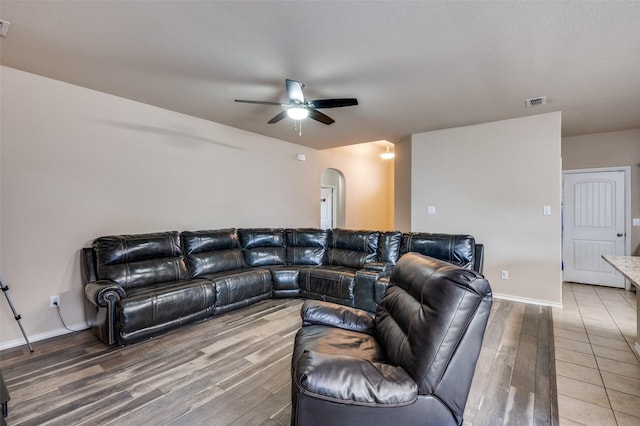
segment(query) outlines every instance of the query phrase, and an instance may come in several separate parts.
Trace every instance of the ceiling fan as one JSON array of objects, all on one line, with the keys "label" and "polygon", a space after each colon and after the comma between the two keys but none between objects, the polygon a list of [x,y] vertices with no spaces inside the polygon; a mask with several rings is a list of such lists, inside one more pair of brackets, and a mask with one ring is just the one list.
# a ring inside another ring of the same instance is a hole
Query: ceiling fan
[{"label": "ceiling fan", "polygon": [[263,101],[243,100],[236,99],[235,101],[238,102],[267,105],[276,105],[286,108],[267,122],[270,124],[277,123],[287,116],[295,120],[301,120],[308,117],[325,124],[329,125],[335,122],[332,118],[317,110],[319,109],[340,107],[358,105],[357,98],[320,99],[322,100],[305,101],[303,93],[304,84],[294,80],[286,79],[285,85],[289,101],[288,103],[283,103]]}]

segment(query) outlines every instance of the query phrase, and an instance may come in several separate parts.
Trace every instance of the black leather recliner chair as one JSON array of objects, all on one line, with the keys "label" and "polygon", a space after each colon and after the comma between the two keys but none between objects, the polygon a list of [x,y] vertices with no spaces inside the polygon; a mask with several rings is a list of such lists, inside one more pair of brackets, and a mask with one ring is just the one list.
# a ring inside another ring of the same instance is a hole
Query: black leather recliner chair
[{"label": "black leather recliner chair", "polygon": [[303,327],[297,332],[292,361],[292,425],[462,425],[463,414],[492,303],[491,287],[484,277],[476,272],[415,253],[408,253],[399,260],[391,276],[390,283],[374,317],[360,310],[320,301],[307,300],[302,309]]}]

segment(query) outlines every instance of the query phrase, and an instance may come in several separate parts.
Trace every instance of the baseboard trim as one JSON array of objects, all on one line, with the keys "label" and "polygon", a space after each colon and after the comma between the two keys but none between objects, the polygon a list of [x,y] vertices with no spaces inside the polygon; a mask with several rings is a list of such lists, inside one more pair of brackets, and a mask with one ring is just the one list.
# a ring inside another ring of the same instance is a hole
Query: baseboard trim
[{"label": "baseboard trim", "polygon": [[[38,334],[32,336],[28,336],[31,343],[71,333],[77,331],[85,330],[89,328],[89,324],[85,322],[70,326],[70,328],[75,331],[71,331],[65,328],[61,328]],[[548,306],[554,308],[562,308],[562,304],[541,300],[521,297],[497,293],[493,293],[493,298],[543,306]],[[19,338],[11,341],[4,342],[0,344],[0,351],[3,350],[17,347],[24,344],[26,345],[24,338]]]},{"label": "baseboard trim", "polygon": [[[73,325],[69,327],[71,330],[65,328],[61,328],[38,334],[31,336],[28,335],[29,342],[32,343],[63,335],[72,333],[77,331],[81,331],[85,330],[89,328],[89,324],[86,322],[81,323]],[[10,341],[0,343],[0,351],[16,347],[23,345],[27,345],[25,339],[21,337]]]},{"label": "baseboard trim", "polygon": [[493,298],[500,299],[523,303],[532,304],[543,306],[549,306],[549,307],[562,309],[562,303],[550,302],[550,301],[534,299],[503,294],[497,293],[493,293]]}]

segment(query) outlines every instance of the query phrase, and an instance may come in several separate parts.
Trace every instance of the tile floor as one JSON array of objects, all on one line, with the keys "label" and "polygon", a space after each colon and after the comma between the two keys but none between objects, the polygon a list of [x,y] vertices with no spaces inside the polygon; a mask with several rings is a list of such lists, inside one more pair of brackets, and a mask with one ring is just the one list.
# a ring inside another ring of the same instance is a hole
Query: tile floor
[{"label": "tile floor", "polygon": [[626,290],[570,283],[563,283],[563,309],[553,308],[554,337],[559,421],[560,425],[636,425],[640,425],[640,359],[632,350],[636,337],[636,293]]}]

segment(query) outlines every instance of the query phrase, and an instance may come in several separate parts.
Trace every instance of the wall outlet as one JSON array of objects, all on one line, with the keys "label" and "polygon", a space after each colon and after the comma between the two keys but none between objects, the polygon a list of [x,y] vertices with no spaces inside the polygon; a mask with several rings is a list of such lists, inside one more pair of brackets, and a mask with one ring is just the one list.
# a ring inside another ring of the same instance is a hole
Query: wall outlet
[{"label": "wall outlet", "polygon": [[508,280],[509,276],[509,272],[505,270],[502,270],[501,273],[501,278],[504,280]]},{"label": "wall outlet", "polygon": [[50,297],[50,308],[55,308],[57,303],[58,308],[59,306],[60,308],[60,296],[58,295],[53,295],[51,296]]}]

